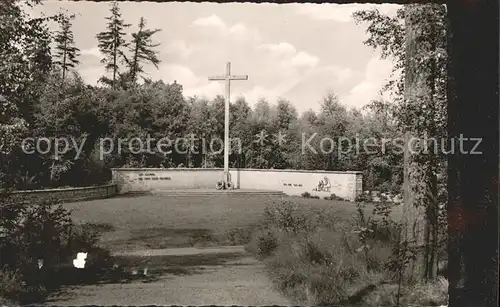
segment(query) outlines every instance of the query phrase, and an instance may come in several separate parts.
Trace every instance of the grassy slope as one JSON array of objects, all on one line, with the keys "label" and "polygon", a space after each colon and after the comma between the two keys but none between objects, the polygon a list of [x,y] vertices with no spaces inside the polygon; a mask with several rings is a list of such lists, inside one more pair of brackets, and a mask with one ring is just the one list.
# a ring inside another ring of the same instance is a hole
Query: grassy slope
[{"label": "grassy slope", "polygon": [[[109,225],[112,230],[103,234],[102,242],[112,250],[127,250],[145,248],[160,248],[204,245],[245,244],[249,237],[251,228],[262,221],[265,207],[281,201],[281,197],[273,196],[225,196],[221,195],[205,197],[185,197],[171,198],[154,196],[120,197],[102,200],[80,202],[65,204],[65,208],[72,210],[75,221]],[[298,197],[283,197],[287,199],[299,203],[306,213],[311,208],[327,209],[334,212],[340,216],[347,217],[355,212],[355,204],[347,202],[331,201],[315,199],[306,199]]]}]

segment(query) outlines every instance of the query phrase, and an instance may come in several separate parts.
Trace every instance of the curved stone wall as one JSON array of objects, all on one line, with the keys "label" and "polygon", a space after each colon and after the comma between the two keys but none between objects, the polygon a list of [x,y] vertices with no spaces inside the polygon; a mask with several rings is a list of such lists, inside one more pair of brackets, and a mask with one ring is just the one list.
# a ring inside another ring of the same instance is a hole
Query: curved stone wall
[{"label": "curved stone wall", "polygon": [[86,200],[108,198],[117,195],[117,185],[113,183],[105,185],[89,187],[66,188],[54,189],[33,190],[17,191],[12,193],[13,195],[20,196],[26,199],[31,199],[43,197],[51,197],[56,198],[64,202],[68,202]]}]

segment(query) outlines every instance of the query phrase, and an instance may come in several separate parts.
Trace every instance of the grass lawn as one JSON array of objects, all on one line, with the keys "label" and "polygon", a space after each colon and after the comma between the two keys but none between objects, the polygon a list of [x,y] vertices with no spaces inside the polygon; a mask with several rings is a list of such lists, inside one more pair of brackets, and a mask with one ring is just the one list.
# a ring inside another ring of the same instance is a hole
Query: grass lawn
[{"label": "grass lawn", "polygon": [[317,199],[310,199],[298,197],[289,197],[254,195],[227,195],[199,197],[173,197],[148,196],[118,197],[107,199],[63,204],[65,208],[71,210],[75,222],[88,222],[106,226],[102,238],[103,245],[113,251],[122,250],[135,250],[145,248],[162,248],[195,246],[236,245],[245,244],[249,239],[251,229],[262,220],[265,207],[288,199],[298,204],[308,212],[310,208],[325,209],[346,218],[355,212],[356,208],[355,203]]}]

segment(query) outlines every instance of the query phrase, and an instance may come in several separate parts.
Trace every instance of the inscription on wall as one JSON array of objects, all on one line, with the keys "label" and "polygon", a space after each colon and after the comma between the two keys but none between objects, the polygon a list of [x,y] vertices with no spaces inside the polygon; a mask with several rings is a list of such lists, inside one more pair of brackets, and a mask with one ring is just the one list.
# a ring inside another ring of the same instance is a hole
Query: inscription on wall
[{"label": "inscription on wall", "polygon": [[171,180],[171,177],[163,177],[156,175],[158,174],[152,173],[139,173],[138,175],[138,179],[139,181],[148,180]]},{"label": "inscription on wall", "polygon": [[283,186],[292,187],[302,187],[302,184],[297,184],[287,183],[283,183]]}]

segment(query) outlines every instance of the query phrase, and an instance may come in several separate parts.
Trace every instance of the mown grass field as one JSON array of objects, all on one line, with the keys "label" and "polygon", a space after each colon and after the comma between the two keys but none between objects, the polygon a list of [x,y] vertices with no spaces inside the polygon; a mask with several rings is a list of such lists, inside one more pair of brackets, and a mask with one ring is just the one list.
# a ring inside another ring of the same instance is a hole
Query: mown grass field
[{"label": "mown grass field", "polygon": [[165,197],[148,195],[132,197],[119,197],[107,199],[64,204],[65,208],[71,210],[75,222],[88,222],[103,226],[102,244],[112,250],[135,250],[143,248],[157,248],[180,247],[205,245],[234,245],[245,244],[249,240],[251,229],[262,221],[266,207],[285,200],[289,200],[299,204],[301,209],[307,212],[312,208],[326,210],[333,213],[340,218],[349,218],[356,210],[356,204],[349,202],[293,197],[266,196],[260,195],[229,195],[198,197]]}]

